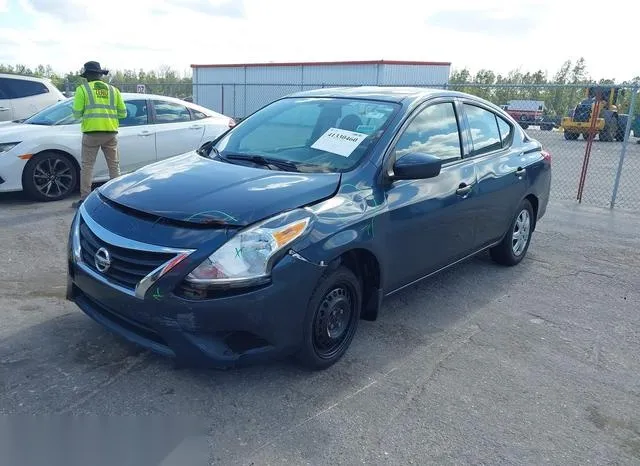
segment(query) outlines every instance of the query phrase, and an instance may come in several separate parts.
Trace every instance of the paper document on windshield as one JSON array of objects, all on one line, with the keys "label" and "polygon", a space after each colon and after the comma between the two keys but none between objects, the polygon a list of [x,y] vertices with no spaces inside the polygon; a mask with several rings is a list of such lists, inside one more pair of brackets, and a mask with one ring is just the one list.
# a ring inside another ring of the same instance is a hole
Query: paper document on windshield
[{"label": "paper document on windshield", "polygon": [[368,135],[366,134],[334,128],[330,128],[319,138],[315,142],[311,147],[312,148],[336,154],[345,157],[349,157],[351,154]]}]

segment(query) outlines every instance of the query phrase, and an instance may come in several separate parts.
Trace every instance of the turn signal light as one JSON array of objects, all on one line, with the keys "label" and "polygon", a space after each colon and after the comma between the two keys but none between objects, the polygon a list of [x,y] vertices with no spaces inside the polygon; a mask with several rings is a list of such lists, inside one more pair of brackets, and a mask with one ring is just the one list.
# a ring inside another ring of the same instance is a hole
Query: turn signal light
[{"label": "turn signal light", "polygon": [[544,160],[550,163],[551,161],[551,155],[548,151],[544,150],[542,150],[541,153]]}]

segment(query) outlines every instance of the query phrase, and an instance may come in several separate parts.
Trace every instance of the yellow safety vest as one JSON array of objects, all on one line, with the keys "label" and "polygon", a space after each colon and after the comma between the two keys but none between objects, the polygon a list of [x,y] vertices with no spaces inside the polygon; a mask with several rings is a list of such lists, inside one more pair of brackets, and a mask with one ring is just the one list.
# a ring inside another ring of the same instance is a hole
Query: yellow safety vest
[{"label": "yellow safety vest", "polygon": [[93,132],[117,132],[119,128],[119,119],[125,118],[127,114],[125,105],[119,90],[115,87],[98,80],[96,81],[86,82],[77,88],[74,98],[73,109],[73,114],[75,118],[82,119],[81,126],[82,133]]}]

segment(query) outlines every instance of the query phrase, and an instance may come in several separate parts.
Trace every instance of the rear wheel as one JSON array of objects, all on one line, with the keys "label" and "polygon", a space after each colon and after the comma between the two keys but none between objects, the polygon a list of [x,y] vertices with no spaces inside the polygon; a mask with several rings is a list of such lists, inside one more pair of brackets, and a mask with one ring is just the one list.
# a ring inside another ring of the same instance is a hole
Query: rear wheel
[{"label": "rear wheel", "polygon": [[78,182],[78,171],[70,156],[61,153],[53,152],[44,152],[31,158],[25,167],[22,180],[23,188],[31,199],[39,201],[55,201],[63,199],[70,195],[77,188]]},{"label": "rear wheel", "polygon": [[360,280],[347,268],[342,266],[337,269],[326,274],[319,282],[309,302],[303,330],[303,344],[297,356],[298,361],[305,367],[316,370],[327,368],[334,364],[345,354],[353,339],[359,322],[362,298]]},{"label": "rear wheel", "polygon": [[531,204],[526,198],[520,205],[507,233],[500,244],[490,250],[490,254],[493,260],[500,264],[510,266],[518,264],[525,256],[529,246],[534,223],[534,212]]}]

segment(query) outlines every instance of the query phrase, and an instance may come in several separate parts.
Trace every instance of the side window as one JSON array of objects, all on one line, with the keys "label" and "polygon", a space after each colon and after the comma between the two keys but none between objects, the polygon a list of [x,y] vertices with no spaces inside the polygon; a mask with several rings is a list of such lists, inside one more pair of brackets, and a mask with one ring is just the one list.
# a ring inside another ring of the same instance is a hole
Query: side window
[{"label": "side window", "polygon": [[148,124],[148,111],[147,100],[143,99],[137,100],[129,100],[124,102],[127,110],[127,116],[123,119],[120,120],[120,126],[126,127],[127,126],[136,126]]},{"label": "side window", "polygon": [[511,144],[514,134],[512,126],[508,123],[502,118],[498,116],[497,118],[500,135],[501,143],[503,148],[507,147]]},{"label": "side window", "polygon": [[5,90],[9,98],[16,99],[39,95],[48,93],[49,89],[41,82],[26,80],[7,78],[3,78],[2,86]]},{"label": "side window", "polygon": [[200,111],[194,109],[190,109],[192,114],[192,119],[195,120],[199,120],[203,119],[208,118],[208,115]]},{"label": "side window", "polygon": [[453,103],[439,103],[427,107],[410,123],[398,141],[395,148],[396,159],[412,152],[421,152],[437,156],[446,161],[461,159],[461,145],[458,125]]},{"label": "side window", "polygon": [[10,99],[7,87],[6,80],[2,78],[0,78],[0,99]]},{"label": "side window", "polygon": [[464,105],[471,132],[471,136],[473,144],[473,155],[478,155],[494,151],[500,149],[502,145],[495,114],[494,113],[473,105],[465,104]]},{"label": "side window", "polygon": [[191,120],[191,116],[187,107],[176,103],[158,100],[154,100],[153,103],[155,109],[156,119],[156,123],[173,123],[189,121]]}]

